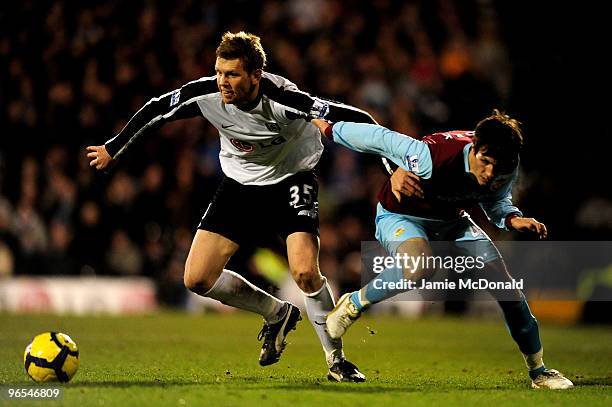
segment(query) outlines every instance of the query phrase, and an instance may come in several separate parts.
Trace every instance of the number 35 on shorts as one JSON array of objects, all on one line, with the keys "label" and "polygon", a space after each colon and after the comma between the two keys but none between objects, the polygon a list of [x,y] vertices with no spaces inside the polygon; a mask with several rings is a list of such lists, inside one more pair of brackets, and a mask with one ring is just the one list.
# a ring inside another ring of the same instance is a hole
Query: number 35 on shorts
[{"label": "number 35 on shorts", "polygon": [[317,202],[317,190],[313,185],[307,184],[303,184],[299,185],[294,185],[289,188],[289,207],[290,207],[297,211],[297,216],[308,216],[309,218],[316,219],[319,215],[319,202]]},{"label": "number 35 on shorts", "polygon": [[313,196],[314,186],[307,184],[301,185],[295,185],[291,186],[289,190],[290,196],[289,205],[294,208],[303,207],[307,206],[313,203]]}]

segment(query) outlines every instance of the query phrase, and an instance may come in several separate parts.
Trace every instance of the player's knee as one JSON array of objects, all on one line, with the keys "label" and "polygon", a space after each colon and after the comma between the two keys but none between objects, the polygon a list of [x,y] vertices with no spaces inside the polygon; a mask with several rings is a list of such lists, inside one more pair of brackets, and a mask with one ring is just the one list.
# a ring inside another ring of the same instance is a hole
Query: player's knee
[{"label": "player's knee", "polygon": [[211,288],[201,279],[195,278],[185,273],[184,278],[184,286],[191,291],[198,294],[202,295]]},{"label": "player's knee", "polygon": [[206,277],[206,274],[195,271],[193,267],[189,262],[185,264],[184,283],[185,287],[196,294],[203,295],[211,289],[214,284],[214,280]]},{"label": "player's knee", "polygon": [[307,267],[297,267],[292,269],[292,274],[296,283],[301,290],[306,293],[311,293],[315,292],[319,290],[323,284],[324,280],[319,271],[318,267],[314,266],[309,266]]},{"label": "player's knee", "polygon": [[416,281],[432,278],[436,271],[435,267],[429,267],[427,263],[424,260],[432,255],[432,250],[429,244],[429,242],[421,238],[413,238],[402,243],[398,252],[403,255],[406,255],[414,261],[407,264],[403,271],[404,277],[409,280]]}]

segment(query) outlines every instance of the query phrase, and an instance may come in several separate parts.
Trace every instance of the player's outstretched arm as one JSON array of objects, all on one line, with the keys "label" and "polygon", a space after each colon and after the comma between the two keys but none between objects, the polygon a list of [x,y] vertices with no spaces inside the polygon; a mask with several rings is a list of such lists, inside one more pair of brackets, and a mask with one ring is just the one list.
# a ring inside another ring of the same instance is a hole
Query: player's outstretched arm
[{"label": "player's outstretched arm", "polygon": [[512,203],[512,186],[517,178],[518,168],[516,168],[509,180],[499,188],[496,199],[489,201],[479,203],[484,210],[491,221],[499,227],[509,230],[515,230],[520,232],[533,233],[537,235],[539,239],[545,239],[549,236],[546,226],[542,223],[533,218],[524,218],[522,212]]},{"label": "player's outstretched arm", "polygon": [[[499,228],[507,230],[515,229],[519,231],[525,232],[529,231],[524,222],[517,223],[518,228],[516,228],[510,223],[515,219],[525,219],[520,209],[515,206],[512,201],[512,188],[518,176],[518,169],[517,167],[504,183],[500,185],[494,197],[480,202],[480,206],[484,211],[491,222]],[[537,226],[535,231],[540,230]]]},{"label": "player's outstretched arm", "polygon": [[339,122],[332,125],[322,120],[311,120],[317,126],[323,135],[337,143],[358,152],[376,154],[386,157],[405,170],[410,171],[422,178],[430,178],[432,170],[432,162],[430,150],[427,144],[406,135],[392,131],[384,127],[370,124],[346,122]]},{"label": "player's outstretched arm", "polygon": [[[318,127],[324,135],[324,128],[329,126],[326,120],[333,122],[345,121],[350,122],[377,124],[376,120],[367,112],[352,106],[322,99],[301,91],[292,83],[288,81],[284,82],[282,78],[264,77],[261,82],[262,92],[272,99],[293,109],[291,116],[295,119],[301,118],[319,122]],[[423,197],[423,192],[419,183],[420,179],[416,174],[399,167],[394,172],[389,168],[389,174],[391,175],[392,191],[400,202],[402,195],[409,197]]]},{"label": "player's outstretched arm", "polygon": [[118,159],[133,143],[152,133],[168,122],[182,119],[203,116],[197,104],[198,100],[218,91],[215,76],[198,79],[188,83],[181,87],[165,94],[151,99],[132,117],[124,128],[114,137],[105,143],[106,151],[114,160]]},{"label": "player's outstretched arm", "polygon": [[271,99],[289,108],[290,115],[287,117],[291,119],[324,119],[333,122],[344,121],[377,124],[373,117],[367,112],[353,106],[342,103],[324,99],[299,90],[295,84],[279,76],[264,75],[260,83],[261,92]]}]

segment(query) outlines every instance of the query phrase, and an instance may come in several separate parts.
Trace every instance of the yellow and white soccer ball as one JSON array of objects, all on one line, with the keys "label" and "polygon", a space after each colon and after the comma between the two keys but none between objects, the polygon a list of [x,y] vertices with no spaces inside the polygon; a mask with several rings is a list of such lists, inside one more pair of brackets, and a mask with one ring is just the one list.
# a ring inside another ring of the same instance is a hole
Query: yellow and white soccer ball
[{"label": "yellow and white soccer ball", "polygon": [[27,374],[36,382],[44,382],[53,381],[68,382],[75,374],[79,366],[79,352],[76,343],[66,334],[54,332],[47,332],[36,336],[30,344],[26,347],[24,355],[24,363]]}]

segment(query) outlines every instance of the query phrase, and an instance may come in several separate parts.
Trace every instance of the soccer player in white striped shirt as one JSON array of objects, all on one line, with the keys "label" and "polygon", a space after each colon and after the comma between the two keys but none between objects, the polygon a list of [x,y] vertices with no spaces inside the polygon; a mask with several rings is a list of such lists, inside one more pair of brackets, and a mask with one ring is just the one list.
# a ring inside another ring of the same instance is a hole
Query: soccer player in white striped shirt
[{"label": "soccer player in white striped shirt", "polygon": [[216,53],[215,75],[190,82],[178,89],[151,100],[134,115],[122,131],[103,145],[87,147],[91,166],[102,171],[121,157],[134,141],[151,134],[165,123],[184,118],[202,116],[218,129],[221,140],[220,159],[224,177],[197,230],[186,262],[184,280],[186,287],[197,294],[215,299],[231,306],[261,314],[266,320],[259,338],[264,340],[259,362],[263,366],[278,362],[286,343],[285,338],[301,318],[298,308],[263,291],[238,274],[224,268],[230,258],[243,243],[256,243],[262,231],[273,231],[285,239],[290,270],[299,288],[303,291],[307,313],[325,351],[329,380],[359,382],[366,379],[355,365],[345,359],[341,339],[332,339],[325,329],[325,315],[334,308],[334,300],[328,282],[319,269],[318,187],[315,169],[323,150],[317,128],[308,121],[314,118],[374,123],[371,115],[353,107],[320,99],[303,92],[285,78],[265,72],[266,55],[257,36],[243,32],[224,35]]}]

